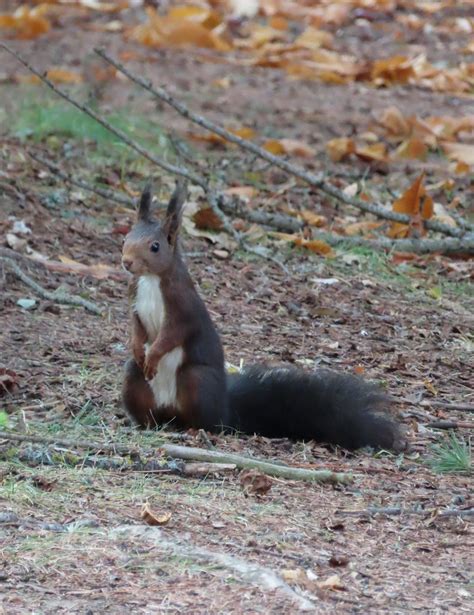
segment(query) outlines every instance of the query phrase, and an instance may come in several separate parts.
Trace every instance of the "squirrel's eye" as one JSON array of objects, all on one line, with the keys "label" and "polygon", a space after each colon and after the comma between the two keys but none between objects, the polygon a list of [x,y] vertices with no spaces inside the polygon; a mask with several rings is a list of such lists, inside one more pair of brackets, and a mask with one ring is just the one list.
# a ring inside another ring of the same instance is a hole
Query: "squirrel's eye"
[{"label": "squirrel's eye", "polygon": [[159,251],[160,247],[160,245],[158,241],[154,241],[150,246],[150,248],[151,252],[156,253]]}]

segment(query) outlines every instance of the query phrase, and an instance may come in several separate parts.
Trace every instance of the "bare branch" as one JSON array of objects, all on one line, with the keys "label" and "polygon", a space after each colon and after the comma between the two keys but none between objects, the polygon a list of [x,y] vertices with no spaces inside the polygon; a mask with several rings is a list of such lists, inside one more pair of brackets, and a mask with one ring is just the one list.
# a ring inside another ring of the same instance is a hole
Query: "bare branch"
[{"label": "bare branch", "polygon": [[[154,96],[172,107],[185,118],[233,143],[306,182],[312,186],[320,189],[327,194],[336,199],[371,214],[400,223],[409,224],[411,220],[410,216],[391,211],[379,204],[368,203],[354,197],[349,196],[326,181],[324,174],[316,175],[307,171],[303,168],[280,157],[272,154],[251,141],[242,138],[230,132],[207,118],[192,111],[185,105],[173,97],[162,87],[155,87],[147,80],[136,76],[132,73],[122,64],[110,56],[102,49],[94,49],[97,54],[136,84],[144,88]],[[449,226],[434,220],[423,221],[427,228],[454,237],[462,237],[465,233],[464,229]]]},{"label": "bare branch", "polygon": [[59,289],[52,292],[45,289],[20,269],[20,268],[12,259],[0,256],[0,262],[4,263],[6,267],[12,271],[22,282],[31,288],[41,297],[47,300],[60,304],[70,305],[83,307],[94,314],[101,315],[102,311],[96,304],[76,295],[71,295]]},{"label": "bare branch", "polygon": [[101,116],[96,113],[89,107],[81,103],[59,88],[40,71],[35,68],[18,53],[9,47],[4,43],[0,42],[0,47],[16,58],[24,66],[58,95],[107,129],[130,147],[149,160],[167,172],[183,177],[205,189],[207,185],[207,181],[203,178],[194,174],[184,167],[179,167],[171,164],[152,154],[122,131],[111,124]]},{"label": "bare branch", "polygon": [[354,516],[359,517],[372,516],[378,514],[393,516],[404,515],[420,515],[427,516],[431,515],[434,517],[442,518],[455,516],[462,517],[467,517],[474,516],[474,508],[464,509],[451,509],[441,510],[437,509],[427,510],[422,510],[411,508],[407,509],[400,507],[369,507],[365,510],[341,510],[337,511],[337,514],[348,516]]}]

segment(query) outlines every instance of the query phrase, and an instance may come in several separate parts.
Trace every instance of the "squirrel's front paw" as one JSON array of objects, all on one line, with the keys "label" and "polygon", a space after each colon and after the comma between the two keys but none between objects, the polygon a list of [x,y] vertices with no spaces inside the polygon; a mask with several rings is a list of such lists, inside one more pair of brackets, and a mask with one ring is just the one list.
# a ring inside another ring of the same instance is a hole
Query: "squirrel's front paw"
[{"label": "squirrel's front paw", "polygon": [[155,357],[152,355],[146,357],[144,364],[144,369],[143,367],[144,375],[146,380],[152,380],[156,374],[159,358]]}]

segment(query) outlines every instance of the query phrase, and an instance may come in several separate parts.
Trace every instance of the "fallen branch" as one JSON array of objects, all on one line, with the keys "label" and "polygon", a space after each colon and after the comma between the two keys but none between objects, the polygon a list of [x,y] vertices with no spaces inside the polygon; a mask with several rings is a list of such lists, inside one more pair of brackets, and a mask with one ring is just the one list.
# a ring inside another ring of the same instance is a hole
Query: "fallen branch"
[{"label": "fallen branch", "polygon": [[425,427],[445,430],[456,429],[474,429],[474,422],[460,421],[440,420],[438,421],[434,421],[426,424]]},{"label": "fallen branch", "polygon": [[311,601],[299,594],[294,590],[272,570],[255,563],[220,552],[193,545],[188,542],[184,543],[173,540],[158,528],[133,525],[120,526],[109,531],[108,536],[121,541],[135,539],[145,540],[153,543],[153,553],[156,549],[183,558],[209,562],[229,570],[238,578],[262,590],[278,590],[295,602],[299,610],[314,612],[316,607]]},{"label": "fallen branch", "polygon": [[464,509],[451,509],[441,510],[437,509],[425,510],[421,510],[413,508],[407,509],[400,507],[369,507],[364,510],[358,510],[346,511],[342,510],[336,511],[336,513],[345,516],[366,516],[364,517],[380,514],[391,516],[404,515],[413,515],[432,516],[441,518],[457,516],[462,517],[469,517],[474,516],[474,508]]},{"label": "fallen branch", "polygon": [[58,177],[71,184],[95,193],[108,200],[112,200],[118,203],[129,206],[135,210],[136,205],[136,201],[130,197],[118,193],[114,191],[94,186],[83,180],[78,178],[75,178],[59,169],[55,164],[39,155],[29,151],[28,154],[33,160],[46,167]]},{"label": "fallen branch", "polygon": [[[266,474],[287,479],[320,482],[340,483],[345,484],[352,482],[353,478],[351,474],[343,473],[336,473],[329,470],[315,470],[296,468],[215,450],[206,450],[197,448],[166,444],[161,444],[159,449],[170,457],[187,461],[232,464],[241,469],[257,469]],[[18,441],[32,442],[65,447],[69,449],[82,448],[99,452],[109,452],[122,455],[145,456],[156,454],[156,450],[142,450],[121,445],[92,442],[81,440],[70,440],[48,436],[38,436],[27,434],[22,434],[6,431],[0,431],[0,438]]]},{"label": "fallen branch", "polygon": [[60,304],[76,306],[82,307],[95,314],[102,315],[102,310],[96,304],[76,295],[71,295],[62,290],[58,289],[52,292],[45,289],[20,269],[13,259],[0,256],[0,262],[4,263],[7,268],[11,271],[26,285],[34,290],[36,294],[45,299]]},{"label": "fallen branch", "polygon": [[[185,105],[173,97],[162,87],[154,87],[148,80],[134,75],[122,64],[110,56],[102,49],[94,49],[98,55],[135,83],[149,92],[154,96],[172,107],[183,117],[231,142],[304,181],[310,185],[320,189],[327,194],[336,199],[366,212],[389,220],[406,224],[410,224],[411,220],[410,216],[392,211],[381,205],[368,203],[357,198],[349,196],[326,181],[324,174],[317,175],[310,173],[303,168],[280,157],[272,154],[251,141],[241,138],[203,116],[192,111]],[[428,229],[454,237],[462,237],[465,233],[464,229],[449,226],[434,220],[425,220],[425,225]]]},{"label": "fallen branch", "polygon": [[301,468],[296,468],[242,456],[236,454],[213,450],[207,450],[191,447],[186,447],[170,444],[165,444],[160,448],[167,456],[180,459],[204,462],[230,463],[241,469],[256,469],[268,475],[293,480],[299,480],[317,482],[326,482],[344,484],[352,482],[353,478],[351,474],[345,473],[338,473],[328,470],[313,470]]},{"label": "fallen branch", "polygon": [[474,412],[474,405],[470,404],[460,403],[454,403],[441,400],[424,400],[420,402],[420,406],[427,407],[432,406],[442,408],[448,410],[459,411]]},{"label": "fallen branch", "polygon": [[46,85],[59,96],[90,117],[100,124],[133,149],[152,162],[167,172],[183,177],[194,183],[199,185],[205,189],[207,185],[207,181],[183,167],[175,166],[152,154],[134,140],[130,138],[122,131],[115,127],[102,117],[96,113],[88,106],[79,102],[57,86],[40,71],[35,68],[18,53],[9,47],[4,43],[0,42],[0,47],[13,56],[26,68],[35,75]]}]

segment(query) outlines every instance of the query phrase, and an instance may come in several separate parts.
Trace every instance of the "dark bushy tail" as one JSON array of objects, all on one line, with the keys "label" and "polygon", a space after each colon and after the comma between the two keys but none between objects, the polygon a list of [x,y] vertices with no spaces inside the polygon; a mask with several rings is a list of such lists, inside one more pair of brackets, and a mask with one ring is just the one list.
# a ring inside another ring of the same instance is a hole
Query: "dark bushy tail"
[{"label": "dark bushy tail", "polygon": [[311,374],[291,368],[271,369],[259,366],[253,366],[238,374],[230,374],[228,385],[230,410],[233,428],[246,433],[255,433],[270,437],[287,437],[293,439],[312,440],[339,445],[348,449],[355,449],[366,446],[377,448],[401,450],[404,444],[400,428],[385,411],[388,404],[386,396],[375,386],[356,376],[323,370]]}]

